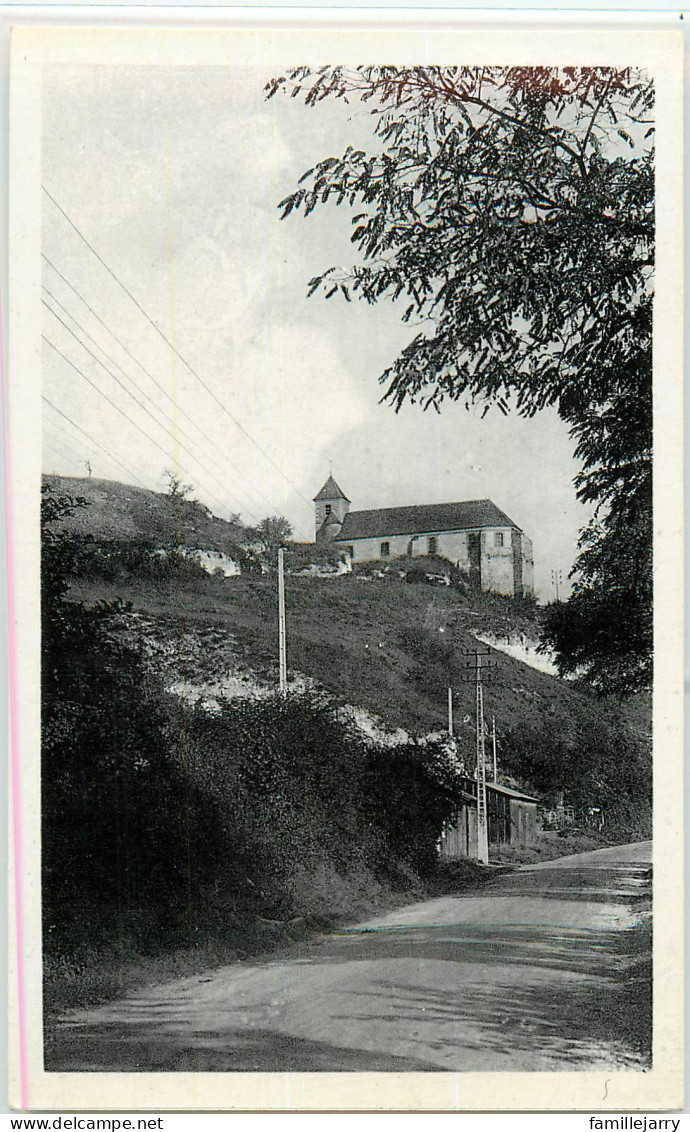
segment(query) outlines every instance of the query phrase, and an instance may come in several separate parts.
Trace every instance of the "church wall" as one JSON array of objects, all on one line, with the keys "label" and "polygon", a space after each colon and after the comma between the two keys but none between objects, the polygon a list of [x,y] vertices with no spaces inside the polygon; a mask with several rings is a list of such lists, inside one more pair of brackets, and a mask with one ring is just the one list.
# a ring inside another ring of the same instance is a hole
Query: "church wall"
[{"label": "church wall", "polygon": [[[468,531],[460,532],[445,532],[437,536],[437,553],[455,564],[464,572],[468,572],[470,564],[468,546]],[[425,545],[428,540],[424,539]]]},{"label": "church wall", "polygon": [[387,542],[389,546],[389,559],[406,555],[410,536],[406,535],[397,535],[384,538],[379,537],[353,540],[349,544],[353,547],[354,554],[352,561],[356,562],[385,561],[381,554],[381,546],[383,542]]},{"label": "church wall", "polygon": [[[382,543],[388,543],[389,552],[386,557],[391,558],[407,556],[417,557],[430,555],[430,538],[434,538],[436,543],[435,553],[451,561],[464,571],[469,570],[470,561],[469,556],[468,531],[446,532],[431,532],[420,535],[401,534],[381,537],[357,539],[350,542],[354,552],[353,562],[386,561],[381,552]],[[511,530],[505,527],[504,534],[505,557],[511,562]],[[482,531],[482,557],[486,558],[486,547],[493,536],[493,531],[489,532]],[[487,541],[487,533],[491,537]]]},{"label": "church wall", "polygon": [[350,544],[354,552],[353,562],[385,561],[381,554],[381,544],[387,541],[389,548],[388,558],[408,556],[414,557],[427,556],[429,552],[429,537],[436,537],[436,553],[458,564],[462,570],[469,568],[467,532],[442,532],[435,535],[428,534],[413,536],[407,534],[354,540]]},{"label": "church wall", "polygon": [[527,596],[534,594],[534,576],[533,545],[531,541],[526,535],[522,534],[521,539],[522,569],[523,594]]},{"label": "church wall", "polygon": [[519,538],[519,533],[507,528],[493,528],[482,532],[482,559],[481,582],[483,591],[512,596],[515,591],[515,580],[513,560],[513,538]]},{"label": "church wall", "polygon": [[[533,591],[532,542],[519,531],[509,527],[484,528],[480,533],[481,553],[481,587],[483,591],[511,596],[517,592],[530,595]],[[435,553],[451,561],[464,573],[470,575],[469,531],[447,531],[413,536],[406,534],[352,540],[348,543],[338,541],[337,545],[345,549],[348,544],[353,550],[353,562],[358,563],[379,561],[383,564],[389,559],[407,556],[416,557],[430,555],[429,538],[436,539]],[[382,543],[388,543],[388,554],[383,556],[381,552]],[[520,569],[516,567],[516,556],[520,561]]]}]

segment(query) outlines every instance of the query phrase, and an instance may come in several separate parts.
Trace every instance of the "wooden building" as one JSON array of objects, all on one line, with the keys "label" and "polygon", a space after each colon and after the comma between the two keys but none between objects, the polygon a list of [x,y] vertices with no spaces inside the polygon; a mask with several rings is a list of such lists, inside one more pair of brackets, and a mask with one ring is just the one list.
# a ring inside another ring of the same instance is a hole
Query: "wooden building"
[{"label": "wooden building", "polygon": [[[499,846],[505,845],[522,846],[533,844],[537,838],[537,811],[538,799],[524,793],[500,784],[486,782],[489,844]],[[477,781],[470,778],[463,778],[458,798],[458,809],[453,820],[447,823],[442,835],[439,851],[444,859],[455,859],[464,857],[477,858]]]}]

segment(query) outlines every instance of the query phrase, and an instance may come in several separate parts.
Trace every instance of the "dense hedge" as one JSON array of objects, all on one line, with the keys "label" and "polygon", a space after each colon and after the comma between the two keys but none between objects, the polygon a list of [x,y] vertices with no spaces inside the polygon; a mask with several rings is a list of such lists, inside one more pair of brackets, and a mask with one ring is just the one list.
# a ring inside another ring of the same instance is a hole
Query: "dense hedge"
[{"label": "dense hedge", "polygon": [[213,713],[173,701],[118,632],[119,602],[90,609],[65,599],[66,580],[73,547],[53,529],[57,501],[47,496],[43,559],[43,881],[45,941],[49,952],[75,957],[108,947],[139,955],[173,946],[196,946],[215,934],[247,931],[259,916],[281,921],[300,916],[315,922],[332,922],[358,911],[382,889],[410,889],[435,862],[435,844],[453,804],[449,789],[451,772],[439,748],[418,746],[390,749],[367,746],[327,703],[304,695],[232,702]]}]

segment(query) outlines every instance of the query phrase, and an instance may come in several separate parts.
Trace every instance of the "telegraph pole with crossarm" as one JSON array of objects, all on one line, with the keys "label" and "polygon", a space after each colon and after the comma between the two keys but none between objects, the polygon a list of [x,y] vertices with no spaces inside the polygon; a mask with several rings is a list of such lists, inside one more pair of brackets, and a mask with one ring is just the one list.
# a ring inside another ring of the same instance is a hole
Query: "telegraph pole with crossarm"
[{"label": "telegraph pole with crossarm", "polygon": [[466,660],[465,669],[468,681],[472,679],[476,686],[476,770],[477,792],[477,861],[488,865],[488,821],[486,787],[486,765],[483,682],[489,675],[494,665],[489,659],[492,654],[487,650],[462,650]]},{"label": "telegraph pole with crossarm", "polygon": [[562,572],[559,568],[551,571],[552,586],[554,586],[556,595],[556,602],[560,603],[560,587],[562,584]]}]

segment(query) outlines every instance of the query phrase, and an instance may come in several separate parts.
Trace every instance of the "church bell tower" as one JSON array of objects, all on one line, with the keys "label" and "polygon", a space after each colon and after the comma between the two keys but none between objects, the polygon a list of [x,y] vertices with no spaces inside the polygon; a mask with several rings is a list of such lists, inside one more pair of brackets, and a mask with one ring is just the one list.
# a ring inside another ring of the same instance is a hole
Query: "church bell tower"
[{"label": "church bell tower", "polygon": [[350,507],[350,502],[330,474],[328,479],[314,498],[315,508],[315,533],[317,542],[332,541],[337,535]]}]

